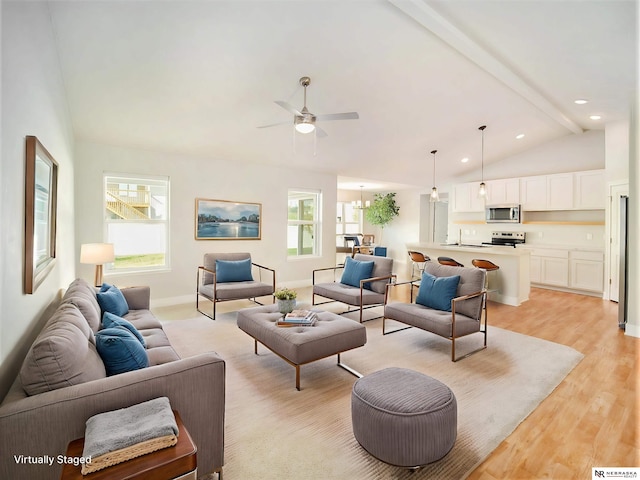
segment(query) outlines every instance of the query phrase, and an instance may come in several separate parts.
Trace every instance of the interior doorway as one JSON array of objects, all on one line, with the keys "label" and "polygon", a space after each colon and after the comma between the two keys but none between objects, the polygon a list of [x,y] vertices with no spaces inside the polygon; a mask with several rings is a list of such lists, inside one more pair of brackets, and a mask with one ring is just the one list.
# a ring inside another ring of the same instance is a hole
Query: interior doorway
[{"label": "interior doorway", "polygon": [[445,193],[440,195],[440,202],[430,203],[430,195],[425,194],[421,195],[420,208],[420,230],[419,241],[422,243],[446,243],[447,239],[448,223],[448,201],[447,194]]},{"label": "interior doorway", "polygon": [[433,225],[433,243],[447,243],[448,229],[448,202],[439,201],[432,204],[434,206]]}]

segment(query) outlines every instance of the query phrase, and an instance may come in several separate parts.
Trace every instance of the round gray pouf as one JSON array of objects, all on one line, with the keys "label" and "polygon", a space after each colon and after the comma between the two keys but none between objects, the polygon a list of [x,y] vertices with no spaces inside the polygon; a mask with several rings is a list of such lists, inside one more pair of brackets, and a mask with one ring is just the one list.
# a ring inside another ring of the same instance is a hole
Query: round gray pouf
[{"label": "round gray pouf", "polygon": [[404,467],[418,467],[438,460],[446,455],[454,445],[457,435],[457,403],[453,392],[441,382],[424,374],[408,369],[392,367],[378,371],[359,379],[354,383],[351,400],[352,425],[355,438],[365,450],[378,459],[392,465]]}]

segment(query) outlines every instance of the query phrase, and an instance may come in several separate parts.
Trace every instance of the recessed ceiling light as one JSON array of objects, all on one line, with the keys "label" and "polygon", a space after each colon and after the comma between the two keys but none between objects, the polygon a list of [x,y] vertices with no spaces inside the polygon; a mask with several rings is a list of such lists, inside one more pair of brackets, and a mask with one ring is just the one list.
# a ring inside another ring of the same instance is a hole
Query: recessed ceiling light
[{"label": "recessed ceiling light", "polygon": [[599,115],[591,115],[589,118],[593,120],[600,120],[601,118],[601,116]]},{"label": "recessed ceiling light", "polygon": [[520,139],[524,138],[525,134],[521,134],[523,133],[519,134],[516,137],[516,139]]},{"label": "recessed ceiling light", "polygon": [[462,163],[467,163],[469,160],[469,158],[467,157],[463,158],[461,160]]},{"label": "recessed ceiling light", "polygon": [[577,99],[573,102],[576,104],[581,105],[588,103],[588,100],[584,99]]}]

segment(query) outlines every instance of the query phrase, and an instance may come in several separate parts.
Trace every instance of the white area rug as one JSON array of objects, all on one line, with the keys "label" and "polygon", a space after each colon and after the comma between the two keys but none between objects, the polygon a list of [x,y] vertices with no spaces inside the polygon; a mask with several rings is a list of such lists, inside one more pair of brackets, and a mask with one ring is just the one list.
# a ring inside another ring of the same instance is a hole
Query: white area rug
[{"label": "white area rug", "polygon": [[[301,367],[301,391],[295,390],[295,369],[261,345],[257,357],[253,351],[253,340],[237,328],[235,312],[218,315],[216,322],[201,316],[190,319],[165,322],[165,331],[182,357],[212,350],[217,352],[226,360],[225,480],[279,479],[348,480],[395,479],[463,479],[497,447],[554,389],[584,356],[569,347],[489,326],[488,348],[457,363],[450,362],[450,342],[415,328],[383,336],[380,319],[366,322],[368,340],[365,346],[342,354],[341,360],[364,375],[391,366],[409,368],[439,379],[453,390],[458,404],[458,436],[454,448],[446,457],[415,472],[387,465],[375,459],[362,449],[352,434],[350,409],[351,390],[355,377],[335,365],[336,356]],[[473,335],[457,342],[457,353],[476,349],[482,341],[481,335]]]}]

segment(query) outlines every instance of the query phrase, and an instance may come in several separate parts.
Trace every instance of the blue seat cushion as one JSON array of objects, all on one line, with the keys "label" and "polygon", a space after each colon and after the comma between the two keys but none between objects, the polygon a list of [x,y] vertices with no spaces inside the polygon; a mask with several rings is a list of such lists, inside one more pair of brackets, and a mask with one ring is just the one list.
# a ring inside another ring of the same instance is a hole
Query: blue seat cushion
[{"label": "blue seat cushion", "polygon": [[129,312],[127,301],[121,291],[115,286],[104,283],[97,295],[97,300],[103,312],[108,312],[121,317],[125,315]]},{"label": "blue seat cushion", "polygon": [[243,260],[215,260],[216,282],[223,283],[231,282],[252,281],[253,279],[251,269],[252,268],[251,261],[251,257]]},{"label": "blue seat cushion", "polygon": [[421,282],[416,302],[417,303],[430,308],[443,311],[451,311],[451,300],[456,297],[457,290],[460,279],[459,275],[448,277],[437,277],[427,272],[424,272],[421,279]]},{"label": "blue seat cushion", "polygon": [[96,346],[98,352],[104,363],[106,372],[108,376],[114,375],[148,367],[149,363],[146,351],[145,349],[131,331],[123,327],[113,327],[100,330],[95,334]]},{"label": "blue seat cushion", "polygon": [[122,327],[128,329],[140,342],[142,346],[146,348],[146,343],[143,337],[136,327],[132,323],[125,319],[115,315],[109,312],[104,312],[102,320],[102,328]]},{"label": "blue seat cushion", "polygon": [[[360,288],[360,281],[371,277],[374,266],[374,261],[363,261],[355,260],[350,257],[346,257],[345,265],[340,283]],[[369,288],[370,284],[366,283],[363,287]]]}]

